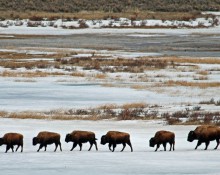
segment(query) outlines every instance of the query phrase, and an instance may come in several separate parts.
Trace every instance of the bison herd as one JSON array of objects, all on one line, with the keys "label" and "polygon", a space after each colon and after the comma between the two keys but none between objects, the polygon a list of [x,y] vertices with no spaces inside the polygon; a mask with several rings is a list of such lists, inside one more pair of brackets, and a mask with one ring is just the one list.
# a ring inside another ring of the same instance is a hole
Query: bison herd
[{"label": "bison herd", "polygon": [[[202,143],[206,144],[205,150],[207,150],[210,141],[216,140],[217,144],[215,148],[216,150],[219,144],[220,134],[220,128],[216,126],[207,125],[199,126],[193,131],[190,131],[188,135],[187,141],[191,142],[195,140],[199,140],[195,148],[196,150]],[[126,144],[130,146],[131,152],[133,152],[132,144],[131,143],[129,133],[114,131],[110,131],[101,137],[101,144],[104,145],[108,143],[109,150],[114,152],[117,144],[123,144],[122,152],[126,146]],[[90,145],[89,152],[94,144],[97,151],[98,149],[95,134],[94,132],[86,131],[74,131],[67,134],[65,138],[65,142],[73,142],[73,145],[70,151],[72,151],[78,144],[81,152],[82,148],[82,144],[89,142]],[[39,144],[38,153],[44,146],[44,151],[46,151],[47,145],[55,144],[55,148],[54,152],[56,151],[58,146],[59,146],[61,152],[62,150],[60,139],[61,138],[60,134],[52,132],[44,131],[43,132],[39,132],[37,136],[33,138],[33,146]],[[169,143],[170,147],[169,151],[174,150],[175,142],[175,135],[173,132],[167,131],[162,130],[155,133],[154,137],[149,140],[149,146],[153,148],[156,144],[156,152],[162,143],[163,147],[166,152],[166,145]],[[0,140],[0,146],[6,145],[6,154],[10,148],[14,153],[14,146],[17,146],[16,151],[21,147],[21,152],[23,152],[23,135],[18,133],[6,133]]]}]

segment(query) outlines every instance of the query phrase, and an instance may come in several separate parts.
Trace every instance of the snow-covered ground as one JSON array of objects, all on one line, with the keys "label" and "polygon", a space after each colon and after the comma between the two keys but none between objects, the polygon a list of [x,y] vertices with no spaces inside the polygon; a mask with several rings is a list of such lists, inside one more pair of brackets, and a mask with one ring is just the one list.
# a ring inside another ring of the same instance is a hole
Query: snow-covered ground
[{"label": "snow-covered ground", "polygon": [[[0,146],[0,161],[2,174],[11,174],[22,175],[31,174],[36,175],[40,174],[44,175],[51,174],[76,174],[117,175],[134,174],[141,175],[145,174],[164,175],[219,175],[219,166],[220,156],[218,156],[219,150],[213,150],[217,142],[211,142],[207,151],[204,151],[204,143],[195,152],[194,148],[197,142],[188,143],[186,139],[189,131],[195,129],[196,126],[169,126],[165,125],[160,121],[92,121],[59,121],[37,120],[26,120],[4,119],[0,119],[1,127],[0,136],[7,132],[18,132],[24,134],[24,153],[10,153],[4,154],[5,146]],[[90,152],[87,151],[89,147],[88,143],[83,145],[83,150],[80,152],[77,146],[73,152],[70,151],[72,144],[63,142],[66,134],[77,129],[94,131],[98,140],[98,145],[99,151],[95,151],[94,147]],[[110,130],[118,130],[130,133],[133,146],[134,152],[130,152],[129,146],[125,148],[124,152],[120,152],[122,145],[118,145],[114,154],[108,150],[107,146],[100,145],[100,137]],[[38,132],[43,130],[52,131],[60,133],[61,137],[63,152],[58,151],[54,153],[54,145],[49,145],[46,152],[37,152],[38,146],[32,146],[32,139]],[[158,152],[154,152],[155,148],[149,147],[149,140],[157,130],[167,130],[175,132],[176,136],[176,144],[174,152],[164,152],[162,146]]]},{"label": "snow-covered ground", "polygon": [[11,36],[13,34],[24,35],[22,34],[33,35],[64,35],[85,34],[127,34],[137,33],[142,34],[155,34],[155,33],[159,34],[176,35],[187,35],[196,33],[213,34],[220,34],[220,28],[219,26],[207,28],[199,28],[189,29],[185,28],[175,29],[133,29],[126,28],[124,29],[104,28],[100,28],[96,29],[96,28],[76,29],[67,29],[48,27],[38,27],[30,28],[26,27],[12,26],[13,27],[5,28],[0,28],[0,34],[6,34]]},{"label": "snow-covered ground", "polygon": [[[193,20],[185,21],[179,21],[175,20],[171,21],[167,20],[157,20],[153,19],[132,21],[126,18],[111,19],[101,20],[83,20],[81,19],[77,20],[67,21],[60,19],[53,21],[30,21],[29,19],[19,20],[8,20],[0,21],[0,37],[7,37],[3,35],[8,33],[10,38],[12,34],[16,34],[23,35],[21,34],[30,35],[70,35],[75,34],[98,33],[112,33],[116,34],[125,33],[135,33],[148,34],[153,33],[179,34],[202,33],[220,33],[219,26],[219,17],[218,12],[215,18],[198,18]],[[86,24],[86,28],[79,27],[82,22],[85,26]],[[150,28],[156,28],[154,29],[141,29],[141,27]]]}]

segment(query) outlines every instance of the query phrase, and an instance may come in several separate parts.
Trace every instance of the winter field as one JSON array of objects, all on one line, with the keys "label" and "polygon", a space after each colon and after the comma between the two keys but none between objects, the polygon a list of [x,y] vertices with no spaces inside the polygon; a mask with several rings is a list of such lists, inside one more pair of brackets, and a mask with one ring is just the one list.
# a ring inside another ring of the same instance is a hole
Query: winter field
[{"label": "winter field", "polygon": [[[194,150],[196,142],[190,143],[186,141],[188,132],[200,124],[213,124],[220,125],[220,32],[219,22],[214,24],[214,19],[198,19],[189,22],[179,21],[163,21],[159,20],[137,21],[135,25],[145,25],[144,28],[130,28],[134,23],[122,18],[117,20],[95,21],[86,21],[87,28],[79,29],[79,21],[53,21],[53,27],[48,22],[36,23],[37,26],[30,27],[27,20],[16,21],[6,20],[0,22],[0,118],[1,126],[0,137],[7,132],[18,132],[24,134],[24,153],[4,153],[5,146],[0,147],[0,155],[1,173],[6,174],[107,174],[136,174],[173,175],[177,174],[188,175],[219,175],[219,150],[213,150],[216,143],[211,143],[208,150],[204,151],[204,145],[200,146],[198,150]],[[78,146],[73,152],[69,152],[73,144],[64,142],[65,134],[77,129],[94,131],[98,140],[99,151],[92,150],[88,153],[89,144],[83,145],[83,151],[79,152]],[[110,130],[118,130],[130,133],[134,151],[132,153],[127,146],[124,152],[120,152],[122,145],[116,146],[116,153],[109,152],[107,146],[100,145],[100,137]],[[54,153],[54,145],[48,147],[46,152],[37,152],[38,146],[32,146],[32,139],[39,132],[45,130],[60,133],[63,151]],[[164,152],[162,146],[158,152],[154,152],[155,148],[149,148],[149,140],[155,132],[162,129],[176,132],[176,150],[172,152]],[[218,13],[216,18],[220,19]],[[153,28],[159,26],[164,28]],[[123,28],[126,23],[127,28]]]},{"label": "winter field", "polygon": [[[187,135],[189,131],[195,128],[195,126],[169,126],[165,125],[160,121],[89,121],[58,121],[36,120],[1,119],[1,135],[6,132],[11,131],[21,132],[24,136],[24,152],[12,153],[4,154],[5,146],[0,147],[1,161],[1,172],[4,174],[62,174],[116,174],[120,175],[125,174],[153,174],[158,175],[162,174],[169,175],[179,174],[186,175],[197,174],[210,175],[219,174],[219,163],[220,159],[217,154],[220,150],[212,150],[215,146],[215,142],[211,143],[208,150],[204,151],[204,145],[201,145],[195,152],[194,148],[197,142],[190,143],[186,141]],[[98,145],[99,151],[95,151],[95,147],[88,153],[89,144],[84,144],[81,153],[77,146],[73,152],[68,151],[71,149],[72,144],[64,142],[65,135],[75,129],[87,130],[94,131],[98,140]],[[100,137],[109,130],[117,130],[129,132],[131,135],[131,141],[135,152],[130,152],[130,148],[126,147],[124,152],[120,152],[122,146],[118,145],[115,152],[113,153],[108,150],[107,145],[100,145]],[[158,152],[154,152],[155,148],[149,148],[149,139],[153,136],[156,131],[162,129],[173,131],[176,133],[176,150],[173,152],[164,152],[161,146]],[[32,146],[32,138],[37,135],[38,132],[45,130],[59,132],[61,135],[61,139],[63,152],[58,151],[54,153],[54,145],[49,145],[46,152],[43,151],[37,152],[38,146]]]}]

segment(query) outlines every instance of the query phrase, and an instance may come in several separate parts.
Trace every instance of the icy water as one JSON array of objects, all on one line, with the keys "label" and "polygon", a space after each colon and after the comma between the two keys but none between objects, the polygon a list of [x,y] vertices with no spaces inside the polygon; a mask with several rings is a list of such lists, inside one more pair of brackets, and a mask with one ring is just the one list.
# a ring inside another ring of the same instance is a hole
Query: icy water
[{"label": "icy water", "polygon": [[136,102],[143,102],[157,104],[163,104],[168,102],[172,99],[172,102],[181,102],[188,101],[188,98],[177,98],[166,95],[160,94],[155,93],[157,92],[145,91],[137,90],[129,88],[103,87],[101,84],[75,83],[56,82],[56,79],[50,78],[46,78],[35,82],[17,82],[12,79],[10,80],[0,79],[1,82],[0,87],[0,110],[14,111],[35,110],[48,110],[61,108],[66,109],[92,107],[105,104],[122,104]]},{"label": "icy water", "polygon": [[154,52],[159,53],[165,55],[190,56],[213,57],[218,57],[220,54],[220,36],[212,34],[191,34],[187,35],[181,34],[162,34],[158,35],[152,34],[146,35],[147,37],[141,35],[135,34],[107,34],[77,34],[66,36],[49,36],[25,37],[1,39],[0,48],[8,46],[13,47],[46,47],[69,48],[80,48],[99,49],[122,50],[128,51],[149,52]]}]

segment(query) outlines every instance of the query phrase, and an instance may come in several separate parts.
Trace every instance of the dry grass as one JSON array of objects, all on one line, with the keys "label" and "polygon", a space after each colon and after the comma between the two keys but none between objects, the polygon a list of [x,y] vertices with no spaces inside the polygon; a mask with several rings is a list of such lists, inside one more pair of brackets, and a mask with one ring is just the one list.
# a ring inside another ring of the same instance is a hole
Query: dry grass
[{"label": "dry grass", "polygon": [[85,77],[87,75],[85,73],[81,72],[74,72],[70,74],[71,76],[80,77]]},{"label": "dry grass", "polygon": [[[15,52],[11,51],[5,51],[7,52],[3,51],[5,52],[0,52],[1,53],[0,55],[0,59],[29,59],[42,57],[43,58],[59,58],[64,56],[66,56],[60,53],[54,54],[49,54],[45,53],[44,55],[44,53],[40,54],[22,53]],[[35,37],[37,36],[27,36],[31,38]],[[41,36],[44,37],[46,36]],[[20,35],[19,37],[21,37]],[[23,37],[25,37],[24,35]],[[19,49],[18,47],[17,49]],[[27,50],[26,48],[25,50]]]},{"label": "dry grass", "polygon": [[0,111],[0,117],[6,117],[8,114],[8,112],[4,111]]},{"label": "dry grass", "polygon": [[24,77],[28,78],[39,77],[56,76],[60,76],[65,75],[64,73],[56,72],[45,72],[39,71],[31,72],[25,71],[25,72],[9,71],[8,72],[7,70],[2,72],[1,71],[0,76],[5,77]]},{"label": "dry grass", "polygon": [[142,85],[131,85],[132,90],[133,89],[140,90],[146,89],[146,86]]},{"label": "dry grass", "polygon": [[148,57],[146,58],[128,59],[124,58],[108,59],[103,58],[87,57],[82,58],[82,57],[76,58],[78,57],[74,57],[74,58],[68,60],[64,59],[56,59],[56,63],[58,64],[65,65],[78,66],[83,67],[84,70],[97,70],[105,73],[106,72],[111,72],[109,73],[118,72],[124,72],[139,73],[143,72],[152,68],[155,69],[165,69],[168,65],[166,61],[160,59],[156,59]]},{"label": "dry grass", "polygon": [[179,86],[192,87],[196,87],[205,89],[205,88],[220,87],[220,82],[196,82],[180,81],[176,81],[170,80],[166,82],[164,82],[164,85],[169,86]]},{"label": "dry grass", "polygon": [[57,65],[54,64],[54,63],[46,61],[33,61],[29,60],[31,61],[2,61],[0,62],[0,66],[4,67],[5,68],[15,69],[20,68],[25,68],[30,70],[31,69],[36,68],[43,69],[50,68]]},{"label": "dry grass", "polygon": [[4,112],[1,113],[0,111],[0,117],[8,118],[21,119],[39,119],[56,120],[100,120],[100,116],[93,115],[84,117],[80,116],[71,115],[59,114],[59,113],[51,115],[46,115],[45,113],[39,112],[27,111],[23,111],[25,112],[14,112],[10,113]]},{"label": "dry grass", "polygon": [[50,12],[30,11],[26,12],[10,11],[0,11],[0,17],[10,19],[14,19],[18,18],[23,19],[28,19],[33,17],[42,18],[55,19],[59,18],[70,19],[97,19],[116,18],[123,17],[131,19],[151,19],[172,20],[185,20],[194,19],[198,17],[205,16],[198,13],[188,12],[155,12],[157,13],[142,11],[130,11],[119,13],[96,11],[91,12],[89,11],[83,11],[76,13],[54,13]]},{"label": "dry grass", "polygon": [[30,112],[18,112],[20,113],[12,112],[14,113],[10,113],[7,117],[8,118],[23,119],[44,119],[47,118],[43,115],[38,113]]},{"label": "dry grass", "polygon": [[[218,58],[202,58],[186,57],[161,57],[157,59],[161,59],[171,63],[184,63],[199,64],[220,64],[220,59]],[[192,64],[191,66],[193,66]]]},{"label": "dry grass", "polygon": [[107,78],[107,75],[106,74],[102,74],[98,73],[100,74],[96,74],[93,76],[97,79],[103,79]]},{"label": "dry grass", "polygon": [[198,71],[195,73],[206,76],[210,73],[209,72],[204,70],[199,70],[201,71]]},{"label": "dry grass", "polygon": [[138,102],[140,103],[130,103],[122,105],[121,108],[125,109],[138,108],[145,108],[149,106],[147,104],[143,102]]},{"label": "dry grass", "polygon": [[115,104],[106,104],[104,105],[98,106],[97,109],[105,109],[103,110],[110,109],[116,109],[120,107]]}]

